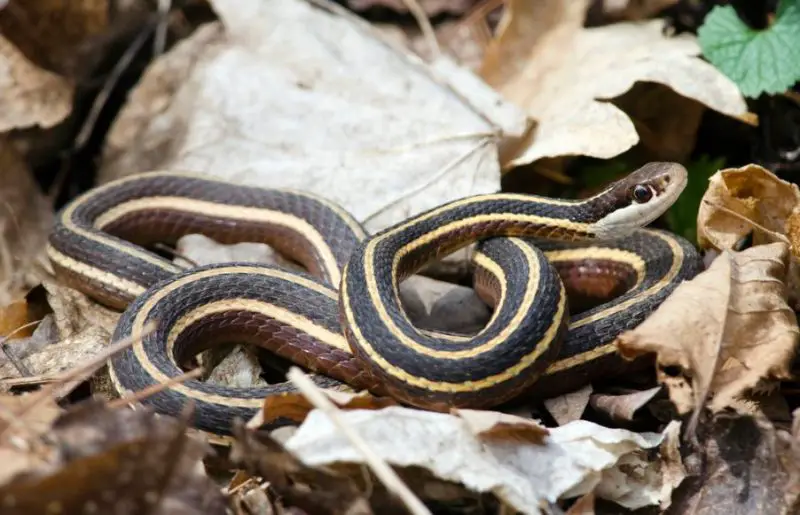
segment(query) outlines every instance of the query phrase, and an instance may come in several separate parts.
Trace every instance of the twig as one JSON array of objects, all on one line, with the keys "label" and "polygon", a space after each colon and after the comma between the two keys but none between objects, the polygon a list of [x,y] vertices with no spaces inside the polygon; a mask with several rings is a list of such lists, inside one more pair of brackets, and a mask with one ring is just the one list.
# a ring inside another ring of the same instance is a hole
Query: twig
[{"label": "twig", "polygon": [[7,347],[6,343],[11,336],[25,329],[41,322],[41,319],[35,321],[29,322],[15,329],[7,335],[0,338],[0,352],[17,370],[21,376],[27,377],[32,375],[32,374],[25,364],[17,357],[15,353],[10,351]]},{"label": "twig", "polygon": [[204,368],[197,368],[175,377],[165,382],[156,384],[149,386],[130,395],[115,399],[107,403],[108,409],[114,409],[125,405],[134,403],[139,401],[166,389],[176,384],[201,376],[204,371]]},{"label": "twig", "polygon": [[43,394],[49,394],[57,398],[61,398],[68,394],[82,382],[105,364],[107,360],[136,343],[155,330],[156,325],[154,321],[150,321],[145,325],[141,334],[129,336],[118,341],[100,351],[99,353],[83,364],[63,375],[61,384],[47,385],[39,391]]},{"label": "twig", "polygon": [[144,45],[154,28],[153,24],[147,24],[146,28],[134,39],[111,71],[102,89],[94,101],[91,109],[82,126],[80,131],[75,139],[74,148],[81,148],[86,144],[109,97],[112,91],[124,72],[130,65],[138,52]]},{"label": "twig", "polygon": [[368,445],[351,426],[347,425],[341,417],[338,409],[304,373],[298,367],[291,367],[287,374],[287,378],[292,381],[295,385],[314,407],[323,411],[356,449],[361,453],[366,462],[386,488],[397,496],[406,506],[411,513],[417,515],[430,515],[431,513],[428,509],[401,480],[390,466],[372,451]]},{"label": "twig", "polygon": [[431,56],[435,60],[440,58],[442,53],[433,28],[424,10],[420,5],[417,0],[402,0],[415,19],[420,28]]},{"label": "twig", "polygon": [[159,56],[164,52],[166,45],[166,36],[168,24],[168,17],[172,2],[169,0],[158,0],[158,15],[159,19],[155,33],[153,47],[153,54],[154,58]]}]

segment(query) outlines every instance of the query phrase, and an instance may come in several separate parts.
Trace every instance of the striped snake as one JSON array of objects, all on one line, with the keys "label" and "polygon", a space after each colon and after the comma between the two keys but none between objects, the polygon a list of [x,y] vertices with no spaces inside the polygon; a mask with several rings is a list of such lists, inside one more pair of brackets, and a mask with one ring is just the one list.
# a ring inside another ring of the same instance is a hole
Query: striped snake
[{"label": "striped snake", "polygon": [[[76,198],[60,212],[46,250],[59,280],[109,307],[124,310],[113,338],[133,337],[136,343],[109,362],[109,374],[120,393],[137,391],[183,374],[188,359],[215,344],[230,342],[255,344],[318,374],[320,385],[348,385],[425,409],[446,410],[452,407],[490,408],[518,398],[558,395],[631,369],[616,353],[614,337],[640,323],[683,281],[701,270],[700,256],[686,240],[662,231],[642,228],[664,213],[682,192],[687,182],[687,170],[675,163],[649,163],[588,199],[570,200],[509,193],[484,194],[456,200],[414,216],[369,237],[356,220],[336,204],[306,192],[252,187],[183,173],[151,172],[109,182]],[[488,323],[475,335],[462,335],[423,331],[412,324],[401,304],[397,285],[425,265],[477,241],[473,259],[473,282],[476,293],[494,309]],[[190,400],[195,404],[194,425],[204,431],[227,435],[234,417],[250,418],[268,397],[294,391],[290,382],[251,388],[224,387],[197,379],[169,386],[142,401],[162,413],[175,414]],[[156,243],[174,243],[185,234],[203,234],[221,243],[264,242],[307,269],[299,273],[252,263],[227,263],[184,269],[149,249]],[[593,300],[587,309],[571,314],[567,300],[577,295]],[[154,320],[156,329],[143,335],[145,325]]]}]

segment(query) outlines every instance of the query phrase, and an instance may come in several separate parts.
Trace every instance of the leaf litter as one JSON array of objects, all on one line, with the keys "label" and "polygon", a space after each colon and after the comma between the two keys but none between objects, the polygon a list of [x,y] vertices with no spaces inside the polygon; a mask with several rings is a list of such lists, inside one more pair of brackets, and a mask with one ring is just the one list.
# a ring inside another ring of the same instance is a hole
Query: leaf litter
[{"label": "leaf litter", "polygon": [[[767,417],[764,390],[777,393],[790,379],[797,340],[795,263],[800,222],[797,187],[756,164],[719,170],[707,183],[699,212],[682,213],[671,220],[696,220],[698,244],[714,258],[707,270],[681,286],[650,318],[616,342],[622,355],[650,355],[656,364],[640,390],[592,385],[555,399],[501,408],[430,413],[363,392],[311,389],[268,399],[252,421],[236,421],[234,436],[224,442],[190,429],[191,405],[178,417],[163,417],[139,406],[137,396],[109,401],[117,392],[103,390],[101,365],[116,347],[108,347],[118,314],[45,277],[36,258],[52,217],[47,198],[29,187],[34,171],[18,164],[4,167],[11,198],[25,199],[13,208],[30,227],[15,230],[31,238],[6,238],[14,262],[0,312],[4,353],[0,362],[0,453],[6,465],[0,478],[0,513],[103,511],[109,513],[320,513],[431,512],[434,506],[473,506],[489,513],[593,513],[603,502],[623,510],[791,513],[798,503],[798,428]],[[99,157],[97,184],[147,169],[192,170],[240,183],[306,189],[338,202],[373,231],[458,197],[501,189],[503,173],[533,163],[547,170],[558,157],[554,178],[561,181],[578,156],[610,161],[637,151],[646,158],[689,160],[707,113],[721,114],[733,123],[752,123],[742,93],[730,79],[701,58],[696,35],[670,35],[658,13],[681,2],[602,2],[604,23],[584,27],[590,2],[445,2],[350,2],[355,9],[383,6],[402,12],[454,16],[436,25],[446,54],[403,24],[370,23],[337,5],[320,0],[214,1],[208,3],[217,19],[200,24],[147,64],[110,126]],[[44,0],[27,7],[39,32],[59,16],[76,16],[78,32],[55,32],[41,49],[55,66],[45,68],[30,52],[19,31],[0,41],[1,125],[15,160],[40,148],[26,131],[57,127],[75,111],[73,74],[81,42],[115,29],[98,2],[63,10]],[[468,251],[402,285],[403,303],[420,328],[479,331],[489,314],[474,292],[451,278],[469,268]],[[168,251],[181,266],[238,260],[297,267],[262,244],[225,246],[193,234]],[[241,350],[200,355],[216,384],[263,384],[263,356]],[[645,418],[663,387],[675,412]],[[77,389],[90,376],[93,399],[73,402]],[[175,30],[177,17],[164,17],[155,25]],[[303,423],[272,429],[282,415]]]}]

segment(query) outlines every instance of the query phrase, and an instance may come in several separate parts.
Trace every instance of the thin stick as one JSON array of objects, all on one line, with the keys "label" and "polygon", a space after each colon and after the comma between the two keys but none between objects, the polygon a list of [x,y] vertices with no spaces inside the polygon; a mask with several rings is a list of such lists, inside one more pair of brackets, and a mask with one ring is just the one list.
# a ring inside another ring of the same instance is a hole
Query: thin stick
[{"label": "thin stick", "polygon": [[204,368],[197,368],[175,377],[165,382],[156,384],[149,386],[130,395],[115,399],[107,403],[108,409],[114,409],[129,404],[137,402],[172,386],[183,382],[187,380],[199,377],[204,372]]},{"label": "thin stick", "polygon": [[35,325],[41,322],[41,319],[35,321],[29,322],[15,329],[7,335],[0,338],[0,353],[14,366],[21,376],[28,377],[32,375],[32,374],[25,364],[21,361],[11,349],[7,348],[7,343],[8,339],[15,334],[27,328]]},{"label": "thin stick", "polygon": [[143,47],[148,38],[155,28],[153,23],[146,25],[145,29],[133,40],[111,71],[109,76],[103,87],[93,103],[89,113],[84,122],[75,140],[74,147],[78,149],[83,148],[87,142],[110,95],[115,86],[119,81],[126,69],[130,66],[139,50]]},{"label": "thin stick", "polygon": [[417,0],[402,0],[411,13],[419,26],[428,47],[430,53],[434,60],[441,58],[441,49],[439,45],[433,28],[424,10],[418,2]]},{"label": "thin stick", "polygon": [[411,513],[417,515],[432,515],[426,507],[401,480],[390,466],[370,449],[368,445],[351,426],[347,425],[342,418],[338,409],[307,376],[298,367],[291,367],[287,374],[287,378],[292,381],[295,385],[314,407],[323,411],[352,444],[362,455],[368,465],[388,490],[396,495],[406,506]]},{"label": "thin stick", "polygon": [[106,361],[118,353],[126,349],[146,336],[155,330],[156,326],[155,321],[150,321],[145,325],[141,334],[129,336],[120,340],[105,348],[85,363],[80,365],[63,376],[61,384],[49,385],[44,386],[40,391],[43,395],[48,394],[53,395],[57,398],[61,398],[67,395],[76,387],[98,369],[105,365]]}]

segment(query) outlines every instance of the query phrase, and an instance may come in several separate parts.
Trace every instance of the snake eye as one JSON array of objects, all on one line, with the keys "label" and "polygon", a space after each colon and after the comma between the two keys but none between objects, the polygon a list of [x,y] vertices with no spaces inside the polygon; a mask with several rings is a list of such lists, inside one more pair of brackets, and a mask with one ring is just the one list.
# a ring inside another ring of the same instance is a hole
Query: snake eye
[{"label": "snake eye", "polygon": [[641,204],[647,202],[652,198],[653,194],[652,189],[644,185],[639,184],[634,187],[632,194],[634,201]]}]

